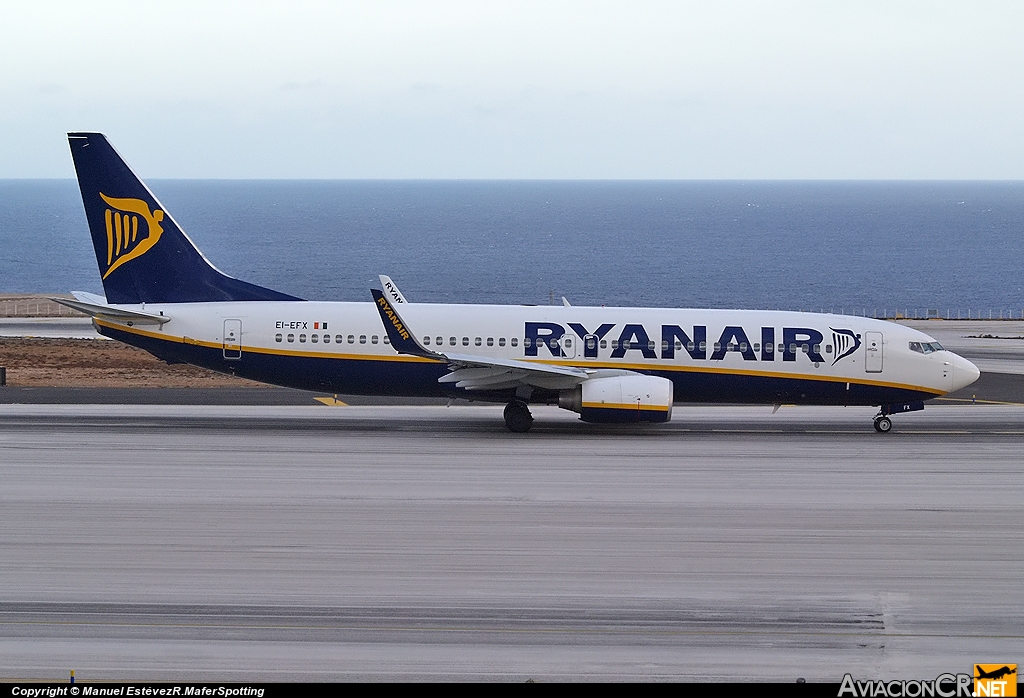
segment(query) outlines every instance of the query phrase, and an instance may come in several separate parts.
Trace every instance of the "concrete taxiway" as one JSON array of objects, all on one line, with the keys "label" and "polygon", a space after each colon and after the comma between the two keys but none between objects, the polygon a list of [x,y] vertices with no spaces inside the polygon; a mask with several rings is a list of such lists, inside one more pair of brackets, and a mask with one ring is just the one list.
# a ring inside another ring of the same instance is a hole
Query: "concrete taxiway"
[{"label": "concrete taxiway", "polygon": [[499,407],[308,407],[0,405],[0,643],[4,680],[29,678],[130,679],[218,680],[469,679],[678,679],[839,680],[846,671],[859,678],[933,678],[942,671],[969,671],[975,661],[1017,661],[1024,653],[1024,481],[1021,462],[1024,407],[942,406],[896,417],[892,434],[874,433],[870,408],[781,408],[677,407],[668,426],[612,429],[582,424],[570,412],[538,408],[535,430],[524,436],[505,432]]}]

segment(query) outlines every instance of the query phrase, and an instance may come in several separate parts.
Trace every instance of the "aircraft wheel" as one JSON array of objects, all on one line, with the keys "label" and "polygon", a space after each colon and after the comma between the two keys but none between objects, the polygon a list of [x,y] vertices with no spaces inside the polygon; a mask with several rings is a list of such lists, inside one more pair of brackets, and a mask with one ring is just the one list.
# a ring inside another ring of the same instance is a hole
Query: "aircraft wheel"
[{"label": "aircraft wheel", "polygon": [[886,416],[880,416],[875,418],[874,425],[875,430],[880,433],[887,433],[891,431],[892,427],[892,423],[890,418]]},{"label": "aircraft wheel", "polygon": [[525,433],[529,431],[532,426],[533,420],[532,416],[526,403],[521,401],[512,401],[506,406],[504,412],[504,418],[508,430],[514,433]]}]

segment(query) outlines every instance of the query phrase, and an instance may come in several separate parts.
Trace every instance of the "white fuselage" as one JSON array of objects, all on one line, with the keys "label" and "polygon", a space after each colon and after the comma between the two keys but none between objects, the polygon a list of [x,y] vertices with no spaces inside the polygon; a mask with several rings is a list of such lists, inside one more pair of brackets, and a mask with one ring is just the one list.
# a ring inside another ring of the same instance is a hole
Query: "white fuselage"
[{"label": "white fuselage", "polygon": [[[972,383],[979,375],[972,363],[946,350],[930,350],[934,340],[921,332],[890,322],[853,316],[775,311],[547,306],[441,305],[412,303],[399,306],[406,325],[426,348],[478,356],[598,369],[619,369],[666,377],[675,384],[675,402],[803,402],[811,404],[879,404],[934,397]],[[96,320],[102,333],[145,348],[162,357],[201,365],[278,385],[356,393],[377,392],[402,395],[451,395],[455,389],[437,384],[445,369],[436,361],[397,353],[390,343],[374,303],[251,301],[117,306],[171,318],[162,325],[142,325],[107,319]],[[928,345],[928,353],[912,349],[912,343]]]}]

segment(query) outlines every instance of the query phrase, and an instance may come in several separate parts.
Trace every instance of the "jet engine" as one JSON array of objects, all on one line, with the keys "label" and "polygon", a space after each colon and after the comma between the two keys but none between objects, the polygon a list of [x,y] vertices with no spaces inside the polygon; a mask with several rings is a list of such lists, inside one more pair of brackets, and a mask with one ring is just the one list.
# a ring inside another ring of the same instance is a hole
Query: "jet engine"
[{"label": "jet engine", "polygon": [[667,422],[671,417],[673,398],[673,383],[665,378],[631,373],[623,375],[590,378],[571,390],[559,392],[559,407],[579,413],[583,421],[597,423]]}]

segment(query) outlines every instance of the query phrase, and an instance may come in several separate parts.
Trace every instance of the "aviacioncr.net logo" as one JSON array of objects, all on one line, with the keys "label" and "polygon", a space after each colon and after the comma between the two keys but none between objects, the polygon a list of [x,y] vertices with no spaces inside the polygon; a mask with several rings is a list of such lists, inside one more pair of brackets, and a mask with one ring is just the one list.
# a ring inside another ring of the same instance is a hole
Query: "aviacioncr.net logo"
[{"label": "aviacioncr.net logo", "polygon": [[[163,230],[160,224],[164,218],[164,211],[156,209],[151,212],[146,202],[135,198],[119,198],[109,197],[101,192],[99,195],[108,206],[104,213],[107,243],[107,269],[103,276],[104,280],[116,269],[125,263],[141,256],[151,249],[159,240]],[[140,220],[144,223],[145,229],[140,232]]]},{"label": "aviacioncr.net logo", "polygon": [[893,680],[889,681],[873,680],[856,680],[848,672],[843,678],[837,698],[847,696],[854,698],[935,698],[972,698],[972,675],[964,673],[960,674],[945,673],[932,680]]}]

